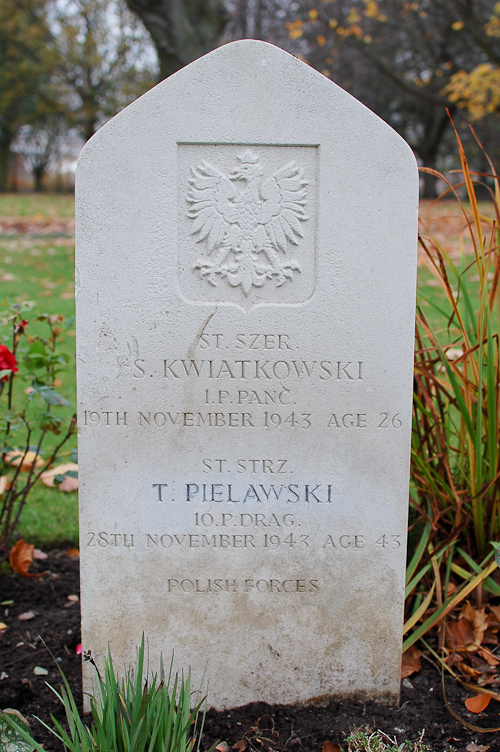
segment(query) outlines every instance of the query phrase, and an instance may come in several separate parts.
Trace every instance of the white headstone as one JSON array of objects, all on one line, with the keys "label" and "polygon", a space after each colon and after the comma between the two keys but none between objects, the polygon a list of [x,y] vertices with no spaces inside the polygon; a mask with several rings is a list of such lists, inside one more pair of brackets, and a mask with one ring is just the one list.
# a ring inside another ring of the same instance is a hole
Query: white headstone
[{"label": "white headstone", "polygon": [[258,700],[287,704],[325,695],[396,699],[399,691],[407,519],[411,413],[418,184],[416,162],[407,144],[386,124],[340,88],[296,58],[267,43],[246,40],[227,45],[194,62],[133,103],[99,131],[84,148],[77,172],[77,307],[83,647],[96,653],[109,642],[118,667],[133,659],[143,631],[148,639],[151,663],[174,650],[176,667],[192,667],[195,683],[207,670],[210,705],[223,708]]}]

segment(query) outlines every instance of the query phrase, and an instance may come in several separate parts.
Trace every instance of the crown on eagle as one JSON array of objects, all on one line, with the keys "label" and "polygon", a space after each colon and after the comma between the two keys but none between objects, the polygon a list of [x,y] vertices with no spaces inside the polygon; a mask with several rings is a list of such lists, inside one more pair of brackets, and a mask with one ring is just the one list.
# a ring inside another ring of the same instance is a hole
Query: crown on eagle
[{"label": "crown on eagle", "polygon": [[259,160],[259,155],[253,153],[250,149],[246,149],[246,150],[237,156],[237,157],[241,164],[256,164]]}]

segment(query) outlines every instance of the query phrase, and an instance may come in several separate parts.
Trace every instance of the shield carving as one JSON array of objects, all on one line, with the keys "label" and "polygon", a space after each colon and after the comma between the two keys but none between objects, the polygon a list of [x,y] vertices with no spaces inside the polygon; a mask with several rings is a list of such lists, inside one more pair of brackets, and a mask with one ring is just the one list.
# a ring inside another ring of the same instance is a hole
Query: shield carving
[{"label": "shield carving", "polygon": [[297,305],[309,299],[314,291],[316,250],[316,234],[317,148],[313,146],[291,146],[223,144],[179,144],[179,236],[178,240],[179,278],[182,295],[192,304],[217,303],[235,305],[247,311],[257,305]]}]

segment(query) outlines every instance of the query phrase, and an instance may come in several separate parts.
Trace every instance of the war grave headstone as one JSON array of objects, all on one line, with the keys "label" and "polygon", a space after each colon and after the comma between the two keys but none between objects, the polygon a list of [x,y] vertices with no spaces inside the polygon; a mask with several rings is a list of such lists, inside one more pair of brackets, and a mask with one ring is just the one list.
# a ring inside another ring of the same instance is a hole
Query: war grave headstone
[{"label": "war grave headstone", "polygon": [[[175,74],[114,117],[85,146],[77,170],[77,292],[80,507],[83,646],[96,654],[109,643],[117,666],[133,661],[143,632],[148,639],[151,666],[174,651],[174,667],[192,667],[194,683],[209,677],[209,706],[224,708],[251,702],[292,703],[327,695],[396,699],[399,693],[409,474],[418,187],[416,164],[409,147],[392,129],[343,90],[299,60],[268,43],[248,40],[225,45]],[[85,678],[88,690],[93,668],[87,664]]]}]

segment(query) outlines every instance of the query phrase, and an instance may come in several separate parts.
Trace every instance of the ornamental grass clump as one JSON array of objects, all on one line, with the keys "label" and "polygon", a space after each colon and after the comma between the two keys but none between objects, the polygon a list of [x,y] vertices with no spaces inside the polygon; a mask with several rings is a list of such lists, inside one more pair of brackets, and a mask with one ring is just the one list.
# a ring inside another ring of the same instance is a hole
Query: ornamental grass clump
[{"label": "ornamental grass clump", "polygon": [[[201,690],[191,691],[190,671],[180,678],[172,673],[172,661],[167,679],[161,662],[159,675],[150,674],[145,663],[145,642],[143,637],[135,666],[129,666],[122,679],[117,678],[109,649],[103,663],[102,675],[89,653],[84,657],[96,667],[96,680],[94,693],[90,695],[91,721],[89,725],[82,720],[77,705],[65,676],[61,673],[63,683],[59,692],[51,688],[64,706],[67,722],[67,730],[52,716],[54,730],[41,721],[62,743],[68,752],[192,752],[199,749],[205,714],[202,710],[205,700],[201,695]],[[36,742],[24,726],[9,716],[5,721],[14,728],[22,738],[31,743],[37,752],[44,752],[43,747]]]},{"label": "ornamental grass clump", "polygon": [[[426,170],[446,181],[448,188],[440,199],[456,199],[463,217],[461,250],[458,260],[432,235],[420,236],[422,259],[442,293],[426,300],[428,317],[420,305],[417,309],[411,480],[411,513],[413,549],[407,572],[407,612],[405,650],[473,594],[478,607],[491,595],[500,596],[500,585],[493,575],[497,566],[494,559],[500,539],[500,371],[499,345],[500,325],[500,179],[490,162],[491,173],[479,175],[471,172],[461,142],[457,135],[463,178],[459,185],[453,185],[433,170]],[[476,194],[478,181],[490,190],[494,218],[482,214]],[[461,201],[459,193],[465,187],[468,199]],[[473,252],[464,252],[467,244]]]}]

